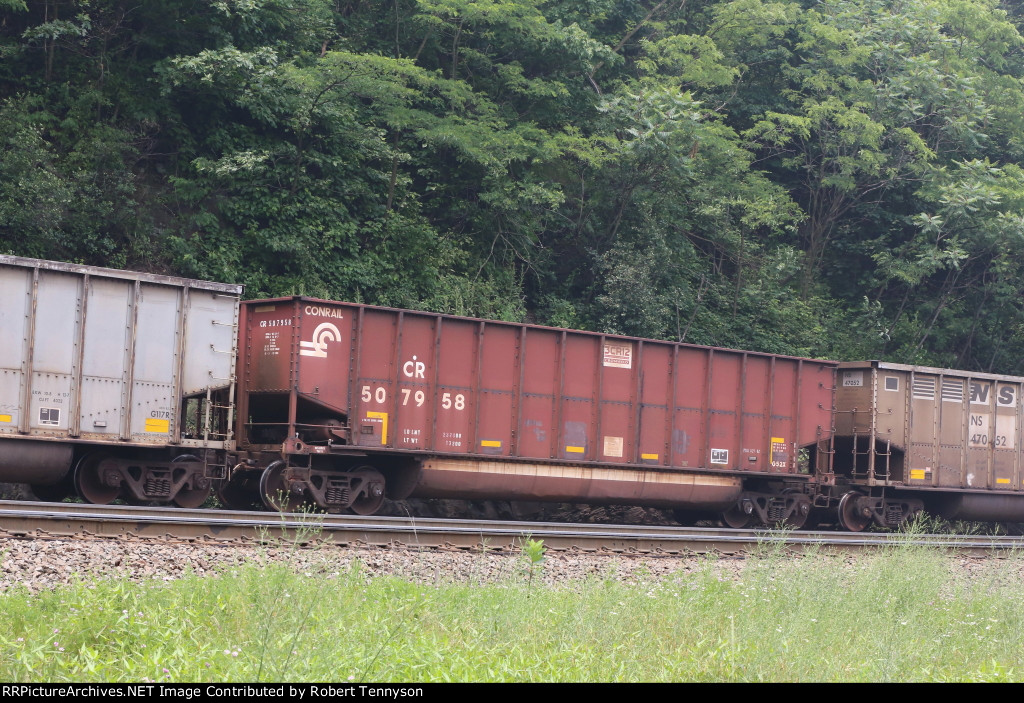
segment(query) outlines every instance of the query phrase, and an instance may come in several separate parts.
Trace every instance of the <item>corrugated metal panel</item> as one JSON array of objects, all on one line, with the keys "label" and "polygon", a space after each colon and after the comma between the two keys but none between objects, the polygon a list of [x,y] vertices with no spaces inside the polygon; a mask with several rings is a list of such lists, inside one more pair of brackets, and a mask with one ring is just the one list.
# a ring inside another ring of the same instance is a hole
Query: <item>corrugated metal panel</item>
[{"label": "corrugated metal panel", "polygon": [[[855,433],[864,438],[874,437],[876,452],[892,450],[897,469],[887,476],[879,471],[867,482],[929,489],[1019,491],[1023,488],[1018,448],[1021,440],[1020,401],[1024,386],[1024,377],[1010,376],[875,362],[850,362],[841,365],[840,378],[853,373],[869,375],[874,367],[877,403],[868,395],[841,386],[837,399],[837,437],[849,436]],[[843,419],[855,414],[859,419],[852,427]]]},{"label": "corrugated metal panel", "polygon": [[181,398],[231,386],[233,381],[239,286],[0,255],[0,338],[18,341],[0,350],[0,435],[46,437],[149,444],[181,442]]}]

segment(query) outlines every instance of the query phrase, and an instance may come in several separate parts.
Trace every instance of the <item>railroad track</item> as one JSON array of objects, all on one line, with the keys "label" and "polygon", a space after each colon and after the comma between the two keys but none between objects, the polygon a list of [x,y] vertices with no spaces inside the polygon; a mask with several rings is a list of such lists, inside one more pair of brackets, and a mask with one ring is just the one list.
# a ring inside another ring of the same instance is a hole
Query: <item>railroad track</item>
[{"label": "railroad track", "polygon": [[664,555],[706,553],[741,554],[769,546],[795,552],[824,548],[850,550],[908,543],[955,549],[970,553],[996,554],[1024,548],[1024,538],[994,536],[913,535],[808,531],[764,531],[711,528],[489,521],[343,515],[289,514],[130,506],[0,501],[0,536],[40,538],[132,538],[171,541],[233,543],[323,543],[414,548],[450,548],[468,550],[519,551],[525,539],[542,539],[549,550]]}]

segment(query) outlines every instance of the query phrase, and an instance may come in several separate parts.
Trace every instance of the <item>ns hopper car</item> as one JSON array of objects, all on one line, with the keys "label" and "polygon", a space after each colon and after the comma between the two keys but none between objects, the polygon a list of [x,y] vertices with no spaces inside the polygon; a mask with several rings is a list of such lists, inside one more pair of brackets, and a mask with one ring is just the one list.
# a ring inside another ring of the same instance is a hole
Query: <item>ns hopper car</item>
[{"label": "ns hopper car", "polygon": [[1021,464],[1022,400],[1024,377],[989,374],[870,361],[841,363],[838,375],[834,440],[832,501],[840,524],[847,529],[858,531],[873,523],[882,526],[894,526],[921,509],[949,519],[995,522],[1024,522],[1024,468]]}]

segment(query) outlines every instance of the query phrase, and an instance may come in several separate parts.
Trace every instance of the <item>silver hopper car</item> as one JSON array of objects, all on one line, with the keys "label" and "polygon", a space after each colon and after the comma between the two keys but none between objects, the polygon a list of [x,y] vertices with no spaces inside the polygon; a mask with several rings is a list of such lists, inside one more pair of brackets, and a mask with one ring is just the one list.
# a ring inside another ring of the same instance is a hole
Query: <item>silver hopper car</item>
[{"label": "silver hopper car", "polygon": [[76,491],[91,502],[106,503],[119,497],[132,502],[173,502],[184,507],[197,507],[211,494],[212,482],[224,469],[206,458],[209,451],[233,448],[232,414],[240,286],[0,255],[0,442],[0,481],[30,483],[40,497],[56,499]]}]

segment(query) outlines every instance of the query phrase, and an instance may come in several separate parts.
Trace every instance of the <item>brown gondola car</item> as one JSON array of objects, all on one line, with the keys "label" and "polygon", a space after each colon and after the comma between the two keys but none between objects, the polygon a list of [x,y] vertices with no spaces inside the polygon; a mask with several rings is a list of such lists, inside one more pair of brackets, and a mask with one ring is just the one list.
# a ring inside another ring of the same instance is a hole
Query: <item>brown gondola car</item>
[{"label": "brown gondola car", "polygon": [[292,508],[305,501],[326,509],[373,513],[385,498],[442,497],[617,503],[675,509],[684,520],[715,512],[735,527],[756,522],[802,524],[810,511],[820,462],[828,462],[837,364],[830,362],[293,297],[242,303],[239,345],[237,459],[222,497],[232,505],[249,505],[256,494],[271,508]]},{"label": "brown gondola car", "polygon": [[872,523],[892,527],[920,509],[951,519],[986,521],[1024,521],[1024,477],[1021,464],[1021,405],[1024,377],[996,375],[871,361],[840,363],[836,404],[833,496],[838,499],[840,524],[856,531]]}]

